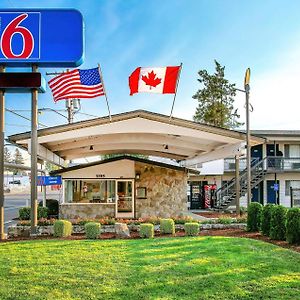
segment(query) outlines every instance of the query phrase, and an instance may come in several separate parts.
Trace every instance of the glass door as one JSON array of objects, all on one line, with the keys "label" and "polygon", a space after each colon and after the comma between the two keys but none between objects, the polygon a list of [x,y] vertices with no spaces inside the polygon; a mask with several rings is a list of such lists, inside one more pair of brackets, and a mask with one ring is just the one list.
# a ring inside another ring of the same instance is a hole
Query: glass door
[{"label": "glass door", "polygon": [[119,218],[134,218],[134,192],[133,194],[134,188],[134,181],[132,180],[117,180],[116,183],[116,193],[117,197],[116,206],[116,217]]}]

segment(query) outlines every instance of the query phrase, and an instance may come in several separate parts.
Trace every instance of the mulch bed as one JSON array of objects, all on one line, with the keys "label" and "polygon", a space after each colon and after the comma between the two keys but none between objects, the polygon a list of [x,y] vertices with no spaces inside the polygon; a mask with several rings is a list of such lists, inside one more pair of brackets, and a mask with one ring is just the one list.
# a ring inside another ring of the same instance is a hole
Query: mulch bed
[{"label": "mulch bed", "polygon": [[203,217],[210,218],[218,218],[223,217],[234,218],[238,217],[237,214],[233,213],[221,213],[221,212],[219,213],[214,211],[212,212],[194,212],[192,213]]},{"label": "mulch bed", "polygon": [[[300,245],[291,245],[284,241],[280,241],[272,240],[268,237],[264,236],[258,232],[247,232],[241,229],[213,229],[209,230],[202,230],[199,234],[199,236],[219,236],[234,237],[247,238],[259,240],[273,244],[281,247],[290,249],[300,253]],[[39,236],[37,237],[21,237],[5,240],[0,242],[8,242],[32,240],[34,239],[41,240],[58,239],[52,236]],[[84,234],[75,234],[66,238],[61,238],[64,240],[82,240],[86,239]],[[117,239],[116,233],[101,233],[101,239]],[[158,232],[155,232],[155,238],[174,237],[171,235],[162,235]],[[139,239],[139,232],[131,232],[131,236],[130,239]],[[184,231],[178,231],[175,233],[175,237],[184,237],[185,235]]]}]

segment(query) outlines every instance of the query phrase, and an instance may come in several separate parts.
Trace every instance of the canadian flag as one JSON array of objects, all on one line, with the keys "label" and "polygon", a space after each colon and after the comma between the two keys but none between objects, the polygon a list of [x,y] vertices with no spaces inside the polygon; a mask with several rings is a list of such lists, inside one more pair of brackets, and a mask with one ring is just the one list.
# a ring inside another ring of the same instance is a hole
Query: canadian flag
[{"label": "canadian flag", "polygon": [[141,67],[136,68],[130,76],[129,79],[130,95],[140,92],[154,93],[169,94],[176,93],[176,88],[181,66],[170,66],[166,67],[156,67],[152,68],[148,67],[147,68]]}]

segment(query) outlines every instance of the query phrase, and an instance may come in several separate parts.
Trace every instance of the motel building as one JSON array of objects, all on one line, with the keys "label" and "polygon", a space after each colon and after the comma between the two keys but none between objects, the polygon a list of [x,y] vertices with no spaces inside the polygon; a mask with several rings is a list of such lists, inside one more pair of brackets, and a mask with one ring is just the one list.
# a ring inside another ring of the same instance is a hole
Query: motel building
[{"label": "motel building", "polygon": [[[62,175],[63,200],[60,204],[60,217],[65,219],[82,218],[92,218],[108,216],[119,218],[160,217],[178,216],[187,211],[187,190],[188,182],[197,182],[201,185],[201,174],[197,168],[211,161],[238,157],[244,154],[245,144],[245,134],[241,132],[219,128],[151,112],[140,110],[114,115],[112,119],[104,117],[38,130],[38,160],[43,161],[49,161],[61,167],[50,175]],[[10,142],[30,152],[30,132],[26,132],[7,137]],[[68,167],[70,160],[79,159],[98,156],[100,161]],[[256,147],[265,143],[265,138],[251,135],[251,146]],[[122,155],[105,160],[100,160],[101,156],[107,154],[120,154]],[[141,154],[148,158],[144,158],[129,156],[131,154]]]},{"label": "motel building", "polygon": [[[264,143],[251,147],[251,160],[252,186],[251,201],[260,203],[264,205],[269,203],[274,204],[280,204],[286,207],[300,207],[300,131],[294,130],[252,130],[251,134],[264,139]],[[234,208],[235,203],[234,194],[236,161],[233,157],[205,163],[197,169],[199,173],[189,177],[188,195],[189,207],[192,209],[201,209],[205,208],[205,199],[213,194],[216,199],[222,198],[232,200],[225,203],[221,209]],[[246,159],[242,157],[239,161],[239,168],[241,180],[240,199],[241,206],[247,207],[245,181]],[[211,191],[204,188],[214,186],[217,187]]]}]

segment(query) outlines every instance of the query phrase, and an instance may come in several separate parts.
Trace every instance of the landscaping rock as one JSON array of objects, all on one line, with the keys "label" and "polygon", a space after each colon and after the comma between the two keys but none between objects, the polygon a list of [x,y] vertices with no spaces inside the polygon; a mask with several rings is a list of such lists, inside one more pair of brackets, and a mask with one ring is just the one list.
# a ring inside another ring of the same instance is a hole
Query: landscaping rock
[{"label": "landscaping rock", "polygon": [[30,226],[17,226],[16,225],[8,227],[8,236],[9,238],[16,237],[29,237],[30,235]]},{"label": "landscaping rock", "polygon": [[125,238],[129,238],[130,236],[130,234],[127,224],[120,223],[116,223],[115,226],[115,230],[117,237]]}]

